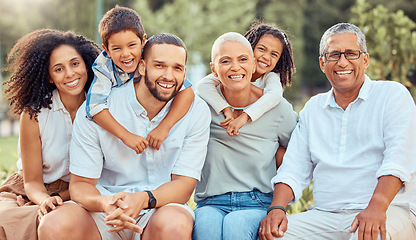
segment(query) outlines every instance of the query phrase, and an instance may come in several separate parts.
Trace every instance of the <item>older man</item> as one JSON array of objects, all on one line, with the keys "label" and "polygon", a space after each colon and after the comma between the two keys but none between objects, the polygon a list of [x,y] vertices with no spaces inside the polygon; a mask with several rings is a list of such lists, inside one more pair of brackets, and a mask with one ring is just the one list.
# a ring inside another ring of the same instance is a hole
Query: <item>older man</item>
[{"label": "older man", "polygon": [[[398,83],[386,81],[372,81],[364,72],[369,65],[369,55],[366,48],[365,36],[356,26],[346,23],[341,23],[333,26],[324,33],[320,45],[320,67],[332,86],[330,91],[311,98],[300,113],[300,120],[293,133],[282,165],[272,180],[274,187],[274,198],[266,218],[261,222],[259,231],[260,239],[271,239],[281,237],[287,239],[416,239],[416,147],[416,109],[414,101],[405,87]],[[310,182],[314,179],[314,196],[315,206],[306,212],[286,217],[284,208],[288,203],[297,201],[301,197],[302,191]]]}]

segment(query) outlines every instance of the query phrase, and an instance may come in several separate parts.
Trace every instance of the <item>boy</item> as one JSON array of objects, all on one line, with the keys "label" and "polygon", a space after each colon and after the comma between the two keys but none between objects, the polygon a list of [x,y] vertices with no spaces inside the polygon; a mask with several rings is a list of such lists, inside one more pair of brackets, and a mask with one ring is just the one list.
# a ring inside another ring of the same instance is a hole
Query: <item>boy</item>
[{"label": "boy", "polygon": [[99,30],[102,40],[102,46],[104,50],[96,59],[93,66],[95,77],[87,96],[86,109],[88,118],[93,120],[104,129],[110,132],[138,154],[142,152],[148,146],[158,149],[168,134],[170,130],[187,112],[194,98],[194,94],[189,81],[185,80],[183,88],[173,102],[171,109],[163,121],[154,129],[148,134],[146,139],[130,132],[119,123],[121,119],[117,120],[113,118],[107,107],[107,99],[112,87],[118,87],[125,83],[129,80],[138,77],[136,70],[142,55],[142,51],[146,38],[141,20],[137,12],[129,8],[116,6],[105,14],[99,24]]}]

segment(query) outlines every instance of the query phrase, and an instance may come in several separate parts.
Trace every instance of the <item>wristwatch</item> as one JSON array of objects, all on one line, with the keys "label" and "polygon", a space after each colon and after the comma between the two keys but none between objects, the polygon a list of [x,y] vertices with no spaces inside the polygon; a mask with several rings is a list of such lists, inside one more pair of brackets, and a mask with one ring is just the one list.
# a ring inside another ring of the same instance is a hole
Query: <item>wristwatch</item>
[{"label": "wristwatch", "polygon": [[151,191],[145,190],[145,192],[149,195],[148,208],[146,209],[152,209],[156,207],[157,200],[156,199],[152,193]]}]

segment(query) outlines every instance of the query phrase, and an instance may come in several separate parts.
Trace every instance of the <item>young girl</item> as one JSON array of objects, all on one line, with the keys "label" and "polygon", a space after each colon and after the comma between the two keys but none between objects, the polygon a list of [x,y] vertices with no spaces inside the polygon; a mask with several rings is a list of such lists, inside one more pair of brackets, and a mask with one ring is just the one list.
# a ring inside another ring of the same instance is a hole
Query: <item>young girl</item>
[{"label": "young girl", "polygon": [[225,116],[225,120],[221,122],[221,126],[225,128],[229,136],[238,135],[238,131],[248,120],[255,121],[261,116],[279,103],[283,97],[282,95],[283,91],[282,86],[287,86],[291,85],[292,79],[292,75],[295,69],[293,59],[291,45],[284,31],[278,29],[271,25],[259,21],[255,21],[250,29],[245,35],[252,47],[256,61],[256,71],[253,75],[251,80],[252,84],[264,90],[263,96],[248,108],[238,117],[234,119],[232,110],[228,104],[219,94],[216,88],[220,83],[217,77],[211,74],[202,79],[197,86],[198,93],[207,103],[211,105],[218,114],[222,112]]},{"label": "young girl", "polygon": [[55,209],[65,201],[70,199],[68,188],[69,176],[69,147],[72,134],[72,123],[78,109],[85,100],[85,96],[94,76],[91,67],[99,52],[98,46],[93,42],[71,32],[63,32],[56,30],[43,29],[30,33],[19,40],[8,55],[8,68],[12,73],[10,80],[5,83],[7,87],[5,91],[8,97],[13,112],[20,115],[20,130],[18,154],[19,158],[17,163],[19,171],[11,175],[0,188],[0,239],[37,239],[38,214],[41,217]]}]

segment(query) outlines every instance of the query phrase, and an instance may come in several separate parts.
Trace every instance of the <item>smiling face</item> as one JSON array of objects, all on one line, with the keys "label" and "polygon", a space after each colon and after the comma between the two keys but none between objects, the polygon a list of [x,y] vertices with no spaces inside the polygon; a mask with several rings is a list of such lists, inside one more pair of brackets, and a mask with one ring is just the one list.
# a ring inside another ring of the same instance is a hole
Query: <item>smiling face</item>
[{"label": "smiling face", "polygon": [[[347,60],[343,53],[338,61],[325,61],[324,57],[320,57],[320,65],[321,69],[327,77],[334,89],[336,95],[339,94],[358,95],[360,89],[364,81],[365,77],[364,72],[367,68],[369,64],[369,54],[361,54],[359,58],[354,60]],[[340,34],[334,34],[327,39],[328,46],[325,52],[334,52],[332,51],[344,52],[348,50],[361,50],[358,44],[356,35],[352,33],[342,33]]]},{"label": "smiling face", "polygon": [[184,48],[170,44],[154,44],[148,54],[146,54],[146,59],[141,60],[139,68],[139,73],[144,77],[146,85],[151,94],[159,101],[166,102],[173,98],[181,88],[186,74],[186,51]]},{"label": "smiling face", "polygon": [[49,71],[50,79],[56,86],[61,96],[66,95],[66,94],[75,96],[80,94],[84,94],[84,87],[87,81],[88,77],[87,73],[87,69],[84,61],[80,54],[71,46],[67,45],[62,45],[54,49],[50,57]]},{"label": "smiling face", "polygon": [[283,45],[281,41],[276,37],[270,34],[266,34],[261,37],[253,50],[254,56],[256,60],[256,75],[262,75],[273,70],[279,60],[283,50]]},{"label": "smiling face", "polygon": [[[143,47],[141,39],[132,31],[128,30],[112,34],[108,39],[108,49],[103,44],[103,47],[107,53],[109,57],[111,57],[115,64],[126,73],[131,73],[135,71],[140,61],[142,53],[142,47]],[[145,39],[142,41],[145,42]]]},{"label": "smiling face", "polygon": [[255,70],[255,64],[253,56],[249,49],[241,43],[236,41],[227,41],[222,44],[219,48],[214,60],[211,64],[211,68],[214,76],[218,77],[226,89],[239,91],[250,86],[252,75]]}]

